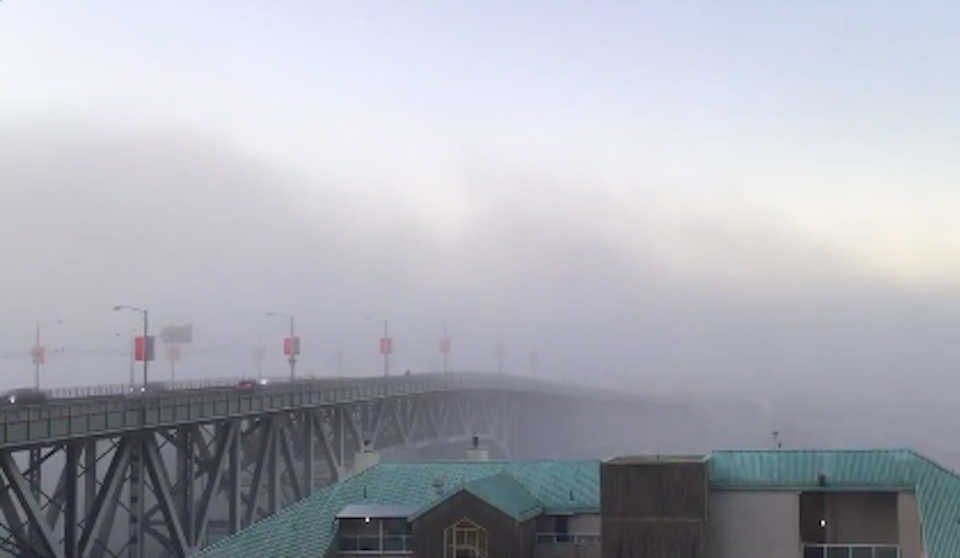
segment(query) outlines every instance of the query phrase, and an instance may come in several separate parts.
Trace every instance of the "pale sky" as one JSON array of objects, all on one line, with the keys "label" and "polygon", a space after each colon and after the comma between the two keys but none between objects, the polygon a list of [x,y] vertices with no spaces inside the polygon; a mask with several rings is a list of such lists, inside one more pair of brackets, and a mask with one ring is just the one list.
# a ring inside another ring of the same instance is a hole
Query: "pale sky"
[{"label": "pale sky", "polygon": [[[828,313],[838,292],[858,294],[866,307],[897,323],[897,309],[884,314],[883,302],[898,296],[940,310],[960,291],[960,104],[960,4],[944,1],[531,1],[128,1],[6,0],[0,4],[0,243],[16,276],[5,273],[0,332],[17,340],[0,343],[0,352],[28,343],[33,321],[64,312],[78,315],[118,303],[165,305],[168,320],[198,319],[204,312],[228,323],[303,304],[314,286],[325,285],[311,321],[329,320],[331,297],[346,306],[333,312],[368,334],[363,316],[397,314],[425,323],[425,354],[443,320],[476,321],[475,360],[488,364],[496,337],[519,338],[517,354],[538,343],[568,347],[579,336],[595,355],[636,337],[628,328],[617,342],[598,323],[630,324],[633,314],[660,302],[670,317],[682,312],[663,297],[710,314],[695,302],[706,296],[724,309],[754,295],[803,322],[812,298]],[[118,271],[141,229],[158,253],[151,271]],[[340,325],[316,326],[328,367],[333,344],[343,343]],[[770,330],[744,310],[742,343]],[[184,275],[205,277],[210,290],[180,285]],[[548,327],[535,317],[544,307],[560,316]],[[588,290],[611,300],[576,306]],[[574,367],[578,372],[600,357],[578,356]],[[937,359],[936,368],[951,369],[960,356]],[[106,315],[102,332],[117,327],[117,316]],[[681,366],[665,352],[657,366]],[[335,271],[343,289],[322,283]],[[616,354],[602,367],[626,368]],[[494,310],[489,301],[500,298],[511,310]],[[238,270],[260,265],[256,280]],[[294,273],[303,287],[285,285]]]}]

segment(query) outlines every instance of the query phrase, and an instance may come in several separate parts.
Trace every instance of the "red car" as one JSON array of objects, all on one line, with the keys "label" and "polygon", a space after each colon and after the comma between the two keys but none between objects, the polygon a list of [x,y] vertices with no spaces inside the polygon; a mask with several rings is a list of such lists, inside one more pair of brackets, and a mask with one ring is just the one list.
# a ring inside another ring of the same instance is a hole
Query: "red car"
[{"label": "red car", "polygon": [[242,380],[238,383],[237,387],[243,389],[253,389],[262,385],[266,385],[266,380]]}]

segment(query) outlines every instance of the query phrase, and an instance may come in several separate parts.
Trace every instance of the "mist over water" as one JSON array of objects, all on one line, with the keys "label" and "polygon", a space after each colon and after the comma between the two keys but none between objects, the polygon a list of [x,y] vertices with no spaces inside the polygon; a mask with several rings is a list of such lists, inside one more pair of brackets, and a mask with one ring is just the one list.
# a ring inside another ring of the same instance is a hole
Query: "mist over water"
[{"label": "mist over water", "polygon": [[[286,375],[281,345],[287,325],[266,312],[295,313],[303,347],[299,373],[321,377],[379,375],[382,319],[389,319],[394,372],[439,370],[438,342],[445,323],[453,342],[450,369],[494,371],[497,343],[506,344],[505,371],[530,374],[529,353],[536,348],[539,376],[686,400],[733,431],[763,420],[771,424],[729,444],[766,444],[763,433],[778,427],[788,443],[945,444],[960,364],[956,205],[955,142],[953,76],[916,62],[950,50],[956,33],[924,27],[919,20],[946,21],[914,7],[905,15],[886,5],[863,27],[861,5],[768,7],[734,22],[729,7],[706,6],[701,15],[668,6],[590,9],[552,3],[548,25],[541,10],[503,5],[478,14],[463,9],[391,12],[288,6],[205,4],[186,19],[174,8],[62,6],[4,2],[0,21],[0,390],[31,385],[34,324],[60,318],[65,325],[45,328],[44,387],[127,382],[130,337],[140,325],[136,314],[111,312],[118,303],[151,309],[151,329],[192,322],[196,339],[177,366],[177,380],[257,375],[254,346],[265,343],[264,376]],[[165,381],[171,372],[161,349],[152,377]],[[766,413],[767,419],[745,418],[729,405],[742,404]],[[875,29],[895,29],[913,38],[893,43]],[[857,416],[882,436],[853,425]]]}]

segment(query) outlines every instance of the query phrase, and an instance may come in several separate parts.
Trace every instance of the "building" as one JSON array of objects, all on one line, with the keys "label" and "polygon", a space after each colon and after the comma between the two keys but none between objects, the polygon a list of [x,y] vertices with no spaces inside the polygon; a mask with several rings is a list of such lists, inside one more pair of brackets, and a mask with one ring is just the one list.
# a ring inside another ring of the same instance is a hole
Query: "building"
[{"label": "building", "polygon": [[719,451],[706,456],[625,457],[608,461],[462,462],[386,464],[367,461],[369,468],[199,553],[197,557],[346,558],[375,555],[393,558],[627,558],[653,556],[663,558],[955,558],[960,556],[960,476],[909,450],[834,451],[770,450],[766,451]]}]

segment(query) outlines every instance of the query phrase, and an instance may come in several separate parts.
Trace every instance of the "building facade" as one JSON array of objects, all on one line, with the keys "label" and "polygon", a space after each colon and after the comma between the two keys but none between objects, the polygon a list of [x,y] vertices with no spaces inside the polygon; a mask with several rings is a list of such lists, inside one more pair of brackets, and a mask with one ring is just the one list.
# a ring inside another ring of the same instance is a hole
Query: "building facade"
[{"label": "building facade", "polygon": [[955,558],[960,555],[960,476],[910,451],[770,451],[719,451],[707,456],[648,456],[619,458],[608,461],[503,463],[482,461],[408,464],[376,464],[341,483],[206,550],[199,557],[355,558],[377,556],[392,558],[778,558]]}]

